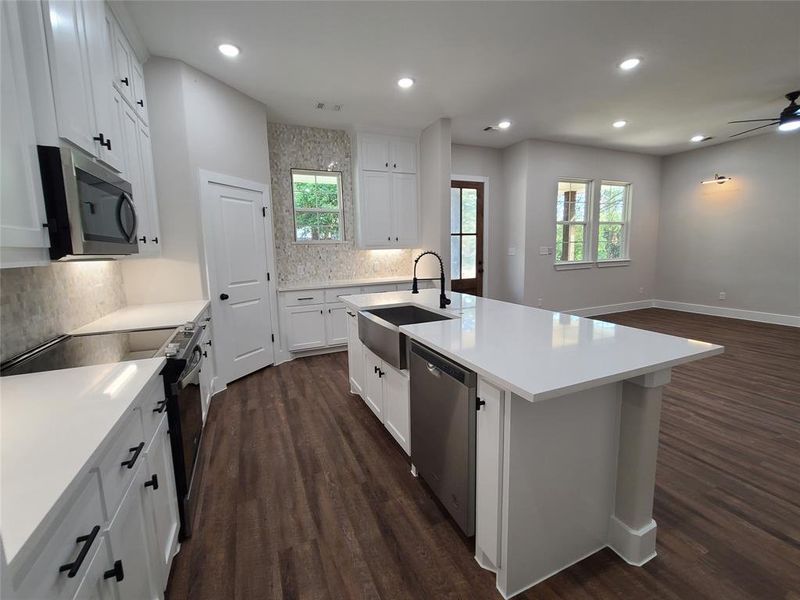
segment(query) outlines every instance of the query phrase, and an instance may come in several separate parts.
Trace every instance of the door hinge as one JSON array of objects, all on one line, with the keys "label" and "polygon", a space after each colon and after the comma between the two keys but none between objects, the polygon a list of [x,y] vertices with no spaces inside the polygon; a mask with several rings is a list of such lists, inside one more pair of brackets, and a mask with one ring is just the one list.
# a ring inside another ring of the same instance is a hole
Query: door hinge
[{"label": "door hinge", "polygon": [[262,215],[265,219],[266,217],[266,206],[262,206]]},{"label": "door hinge", "polygon": [[271,335],[271,340],[273,344],[275,340],[275,338],[274,333],[272,334]]}]

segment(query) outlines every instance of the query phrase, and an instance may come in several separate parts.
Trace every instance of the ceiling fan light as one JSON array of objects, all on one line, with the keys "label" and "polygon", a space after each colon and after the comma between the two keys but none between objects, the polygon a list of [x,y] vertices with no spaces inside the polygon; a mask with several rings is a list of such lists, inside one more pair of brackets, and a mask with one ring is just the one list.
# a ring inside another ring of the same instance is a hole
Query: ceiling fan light
[{"label": "ceiling fan light", "polygon": [[722,184],[732,180],[732,178],[724,176],[717,174],[715,174],[714,178],[707,180],[701,181],[701,184]]},{"label": "ceiling fan light", "polygon": [[782,132],[787,132],[794,131],[800,129],[800,117],[799,117],[792,120],[788,120],[782,123],[778,126],[778,130]]}]

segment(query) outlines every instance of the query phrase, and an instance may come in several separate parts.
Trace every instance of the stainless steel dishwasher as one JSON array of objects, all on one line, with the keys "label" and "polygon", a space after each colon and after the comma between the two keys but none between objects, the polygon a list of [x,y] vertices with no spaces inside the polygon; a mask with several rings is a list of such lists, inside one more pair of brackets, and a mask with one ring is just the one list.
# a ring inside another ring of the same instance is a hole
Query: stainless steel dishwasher
[{"label": "stainless steel dishwasher", "polygon": [[412,340],[409,357],[411,409],[411,460],[418,473],[426,482],[462,530],[467,537],[475,534],[475,459],[476,437],[476,374]]}]

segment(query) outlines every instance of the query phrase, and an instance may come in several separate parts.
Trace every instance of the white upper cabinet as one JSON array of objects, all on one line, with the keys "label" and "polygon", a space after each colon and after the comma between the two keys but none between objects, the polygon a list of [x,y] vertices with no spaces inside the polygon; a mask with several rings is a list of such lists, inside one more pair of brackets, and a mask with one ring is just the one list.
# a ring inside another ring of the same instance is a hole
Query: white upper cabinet
[{"label": "white upper cabinet", "polygon": [[22,37],[17,4],[13,2],[1,2],[0,7],[1,47],[0,55],[2,75],[0,79],[0,140],[2,156],[0,182],[0,241],[3,247],[0,256],[0,267],[8,267],[44,264],[50,259],[46,251],[49,246],[49,238],[44,224],[46,220],[39,168],[29,86],[22,48]]},{"label": "white upper cabinet", "polygon": [[131,104],[134,102],[134,86],[131,66],[136,60],[130,46],[120,28],[113,17],[107,11],[107,21],[110,28],[110,37],[112,46],[113,78],[112,80],[114,85],[121,93],[124,98]]},{"label": "white upper cabinet", "polygon": [[131,68],[132,81],[133,85],[133,100],[135,109],[139,117],[147,124],[147,110],[148,106],[145,97],[144,79],[142,66],[136,61],[132,61]]},{"label": "white upper cabinet", "polygon": [[357,228],[359,246],[365,248],[407,248],[417,246],[419,239],[419,212],[417,166],[417,139],[371,134],[359,134],[357,138],[356,199]]},{"label": "white upper cabinet", "polygon": [[148,232],[147,247],[144,254],[148,256],[156,256],[161,254],[161,249],[160,229],[153,158],[149,128],[145,124],[140,122],[138,128],[138,139],[141,173],[141,190],[139,194],[139,203],[145,205],[147,210]]}]

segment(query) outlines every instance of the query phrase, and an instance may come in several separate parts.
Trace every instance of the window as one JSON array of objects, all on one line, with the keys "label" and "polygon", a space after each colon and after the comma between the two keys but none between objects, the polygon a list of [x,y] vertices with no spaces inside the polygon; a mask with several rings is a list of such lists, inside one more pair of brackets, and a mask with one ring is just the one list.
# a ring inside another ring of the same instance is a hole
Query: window
[{"label": "window", "polygon": [[597,262],[620,260],[626,260],[628,256],[627,236],[630,189],[630,184],[618,182],[609,182],[603,181],[600,187],[600,194],[598,216],[597,254]]},{"label": "window", "polygon": [[295,241],[302,243],[333,242],[344,242],[343,214],[341,186],[341,172],[334,172],[291,169],[295,232]]},{"label": "window", "polygon": [[483,182],[459,181],[453,180],[451,184],[451,204],[450,208],[451,230],[451,284],[454,291],[480,296],[482,292],[483,256]]},{"label": "window", "polygon": [[563,180],[558,182],[558,186],[556,206],[556,236],[555,259],[557,263],[579,262],[591,260],[587,254],[589,211],[589,200],[591,196],[591,181],[579,180]]}]

